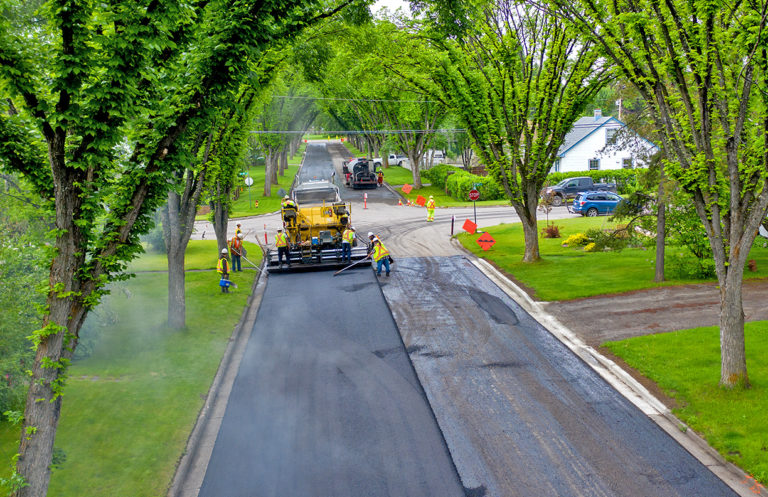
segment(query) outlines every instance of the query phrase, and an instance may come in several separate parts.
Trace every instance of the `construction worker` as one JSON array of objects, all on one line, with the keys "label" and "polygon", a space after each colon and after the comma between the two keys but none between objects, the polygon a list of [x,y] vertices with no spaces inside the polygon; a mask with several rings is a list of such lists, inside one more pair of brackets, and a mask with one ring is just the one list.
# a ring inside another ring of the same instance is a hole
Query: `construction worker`
[{"label": "construction worker", "polygon": [[377,240],[379,240],[380,241],[378,237],[371,232],[368,232],[369,246],[369,251],[372,250],[373,246],[373,243]]},{"label": "construction worker", "polygon": [[427,212],[427,222],[433,222],[434,220],[434,215],[435,203],[434,199],[432,195],[430,195],[429,199],[426,204]]},{"label": "construction worker", "polygon": [[354,241],[355,235],[355,228],[350,226],[346,228],[342,234],[342,262],[346,261],[351,262],[351,249]]},{"label": "construction worker", "polygon": [[236,236],[242,234],[241,224],[239,222],[236,226],[235,234]]},{"label": "construction worker", "polygon": [[242,241],[245,236],[241,233],[235,235],[230,241],[230,251],[232,263],[232,272],[238,271],[242,272],[241,265],[241,257],[243,254],[243,245]]},{"label": "construction worker", "polygon": [[297,207],[295,202],[287,195],[285,195],[281,203],[281,207],[284,209],[287,208],[291,208],[296,209]]},{"label": "construction worker", "polygon": [[375,239],[373,242],[373,249],[369,254],[377,264],[377,276],[381,276],[382,265],[386,268],[386,276],[390,277],[390,259],[389,252],[379,239]]},{"label": "construction worker", "polygon": [[228,293],[230,267],[228,257],[228,250],[225,248],[221,250],[220,257],[217,264],[217,270],[221,277],[220,281],[220,285],[222,293]]},{"label": "construction worker", "polygon": [[286,236],[282,229],[278,229],[275,239],[275,243],[278,251],[278,261],[281,268],[282,264],[283,255],[285,255],[288,267],[292,266],[291,265],[288,243]]},{"label": "construction worker", "polygon": [[382,187],[383,186],[384,176],[382,171],[379,171],[377,177],[377,181],[378,187]]}]

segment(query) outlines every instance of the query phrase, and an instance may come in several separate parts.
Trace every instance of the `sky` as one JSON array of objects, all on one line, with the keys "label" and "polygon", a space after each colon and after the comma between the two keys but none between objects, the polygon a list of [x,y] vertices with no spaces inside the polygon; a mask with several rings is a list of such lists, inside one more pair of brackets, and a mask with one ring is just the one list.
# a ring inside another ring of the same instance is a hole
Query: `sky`
[{"label": "sky", "polygon": [[384,7],[388,8],[393,13],[398,7],[402,7],[405,12],[409,12],[408,2],[403,0],[377,0],[375,4],[373,5],[372,10],[374,13]]}]

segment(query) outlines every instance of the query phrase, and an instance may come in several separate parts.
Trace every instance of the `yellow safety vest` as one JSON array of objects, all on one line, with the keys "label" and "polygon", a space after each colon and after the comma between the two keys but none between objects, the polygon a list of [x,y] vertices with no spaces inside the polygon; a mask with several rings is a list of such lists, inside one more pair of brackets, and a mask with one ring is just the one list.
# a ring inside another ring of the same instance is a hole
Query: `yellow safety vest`
[{"label": "yellow safety vest", "polygon": [[426,207],[428,209],[434,209],[435,207],[435,201],[432,199],[427,202]]},{"label": "yellow safety vest", "polygon": [[278,232],[275,238],[276,247],[285,247],[287,246],[287,242],[285,234],[282,232]]},{"label": "yellow safety vest", "polygon": [[389,252],[385,246],[380,242],[374,246],[373,258],[377,262],[383,258],[389,256]]},{"label": "yellow safety vest", "polygon": [[282,203],[282,207],[285,208],[296,208],[296,204],[291,200],[284,200]]},{"label": "yellow safety vest", "polygon": [[342,237],[343,241],[348,242],[346,243],[352,244],[354,239],[355,235],[353,231],[349,229],[347,229],[343,232]]},{"label": "yellow safety vest", "polygon": [[230,272],[228,267],[229,263],[226,257],[220,257],[217,264],[217,271],[222,274]]}]

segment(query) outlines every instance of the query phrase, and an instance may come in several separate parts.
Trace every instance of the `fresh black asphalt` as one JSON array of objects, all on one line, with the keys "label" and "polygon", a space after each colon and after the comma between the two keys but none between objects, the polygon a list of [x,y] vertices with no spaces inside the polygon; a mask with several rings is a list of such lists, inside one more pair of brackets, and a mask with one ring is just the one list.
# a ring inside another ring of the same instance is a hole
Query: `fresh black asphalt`
[{"label": "fresh black asphalt", "polygon": [[600,377],[462,256],[434,258],[398,258],[391,277],[381,284],[424,389],[433,408],[464,486],[475,496],[533,496],[720,497],[737,495],[724,483]]},{"label": "fresh black asphalt", "polygon": [[464,492],[433,415],[411,365],[391,315],[372,271],[368,267],[332,276],[332,271],[270,275],[265,293],[230,398],[199,495],[203,497],[260,497],[463,496]]}]

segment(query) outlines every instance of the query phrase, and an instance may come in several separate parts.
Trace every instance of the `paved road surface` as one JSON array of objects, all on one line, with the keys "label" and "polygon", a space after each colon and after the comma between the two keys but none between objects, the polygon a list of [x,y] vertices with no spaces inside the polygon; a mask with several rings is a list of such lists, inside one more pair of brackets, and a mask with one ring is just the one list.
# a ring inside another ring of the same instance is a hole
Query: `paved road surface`
[{"label": "paved road surface", "polygon": [[408,351],[439,422],[464,485],[475,496],[587,496],[720,497],[736,495],[711,472],[603,380],[492,283],[464,257],[398,259],[391,277],[380,281]]},{"label": "paved road surface", "polygon": [[334,278],[330,272],[270,275],[267,289],[233,388],[199,496],[203,497],[341,497],[406,496],[445,497],[465,495],[420,384],[416,378],[391,315],[371,270],[348,271]]}]

